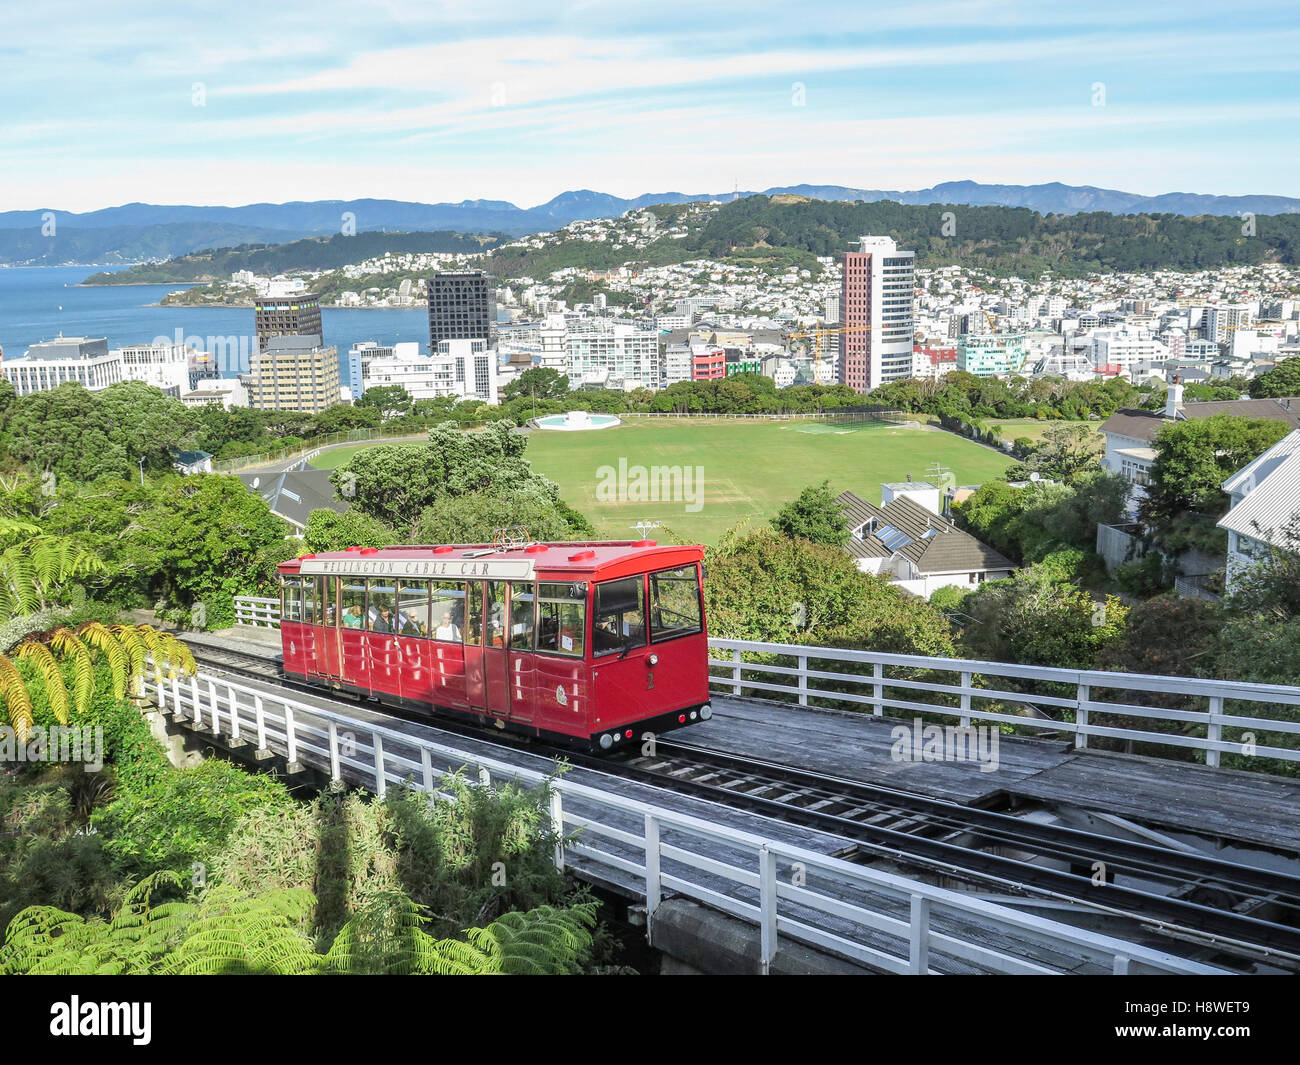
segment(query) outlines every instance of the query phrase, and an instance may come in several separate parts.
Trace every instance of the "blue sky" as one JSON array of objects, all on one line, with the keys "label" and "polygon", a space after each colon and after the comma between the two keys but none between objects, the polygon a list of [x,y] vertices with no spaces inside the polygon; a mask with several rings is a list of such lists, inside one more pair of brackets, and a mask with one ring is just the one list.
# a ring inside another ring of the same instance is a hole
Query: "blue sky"
[{"label": "blue sky", "polygon": [[51,1],[7,8],[0,44],[0,207],[84,210],[130,201],[216,204],[365,197],[442,201],[500,199],[531,207],[566,189],[589,188],[628,196],[650,191],[717,192],[806,182],[910,190],[956,179],[1024,184],[1055,180],[1152,194],[1171,191],[1300,195],[1300,7],[1292,3],[1022,3],[997,0],[937,0],[928,4],[858,2],[634,3],[362,2],[91,3]]}]

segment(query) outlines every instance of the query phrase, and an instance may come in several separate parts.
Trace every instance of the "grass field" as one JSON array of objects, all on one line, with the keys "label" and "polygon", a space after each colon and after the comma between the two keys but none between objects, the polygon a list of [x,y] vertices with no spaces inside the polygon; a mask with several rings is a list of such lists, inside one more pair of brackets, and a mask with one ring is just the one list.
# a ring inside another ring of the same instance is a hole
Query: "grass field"
[{"label": "grass field", "polygon": [[1082,425],[1091,427],[1098,435],[1103,420],[1056,420],[1010,419],[998,420],[986,421],[987,426],[998,428],[1005,440],[1010,441],[1023,437],[1038,442],[1049,428],[1056,426],[1075,426]]},{"label": "grass field", "polygon": [[[526,456],[536,470],[559,484],[564,500],[588,517],[602,535],[622,538],[633,534],[636,521],[659,521],[683,537],[711,544],[729,527],[747,516],[757,521],[768,519],[806,486],[828,478],[835,491],[850,489],[869,501],[879,503],[881,482],[926,479],[929,466],[936,461],[952,472],[958,484],[977,484],[1001,475],[1010,462],[993,451],[945,432],[898,428],[877,424],[855,425],[808,422],[742,422],[726,420],[650,419],[633,421],[613,429],[574,433],[533,431]],[[674,467],[676,492],[655,491],[651,467]],[[359,447],[325,452],[313,464],[330,469],[345,462]],[[637,500],[638,475],[646,484],[648,499]],[[627,474],[618,480],[621,459]]]}]

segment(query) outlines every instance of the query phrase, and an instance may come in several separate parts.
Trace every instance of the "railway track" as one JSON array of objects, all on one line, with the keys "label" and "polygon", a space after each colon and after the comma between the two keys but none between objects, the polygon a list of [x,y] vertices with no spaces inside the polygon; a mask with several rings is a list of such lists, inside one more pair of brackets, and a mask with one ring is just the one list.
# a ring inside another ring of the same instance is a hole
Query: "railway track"
[{"label": "railway track", "polygon": [[[866,864],[882,863],[1028,899],[1059,899],[1135,923],[1151,933],[1193,942],[1232,956],[1300,972],[1300,877],[1203,854],[1178,851],[1004,812],[974,808],[939,799],[710,750],[687,743],[657,739],[652,756],[630,749],[615,756],[595,756],[538,743],[530,748],[605,773],[616,772],[648,784],[812,828],[847,840],[843,857]],[[284,679],[277,660],[269,656],[191,644],[198,662],[319,695],[322,689]],[[485,739],[483,731],[443,717],[432,721],[441,729]],[[385,714],[428,725],[431,718],[385,706]]]}]

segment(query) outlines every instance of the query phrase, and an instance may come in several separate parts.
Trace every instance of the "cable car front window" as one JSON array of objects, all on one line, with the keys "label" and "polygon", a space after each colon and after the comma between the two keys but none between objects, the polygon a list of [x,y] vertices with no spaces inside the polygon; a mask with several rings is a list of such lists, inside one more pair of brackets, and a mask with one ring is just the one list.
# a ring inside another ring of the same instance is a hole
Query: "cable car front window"
[{"label": "cable car front window", "polygon": [[597,584],[592,632],[593,654],[602,655],[618,652],[624,653],[632,648],[645,646],[646,638],[643,577],[638,576]]},{"label": "cable car front window", "polygon": [[587,587],[585,583],[564,584],[560,583],[538,585],[538,610],[537,651],[576,657],[582,657],[584,651],[586,602]]}]

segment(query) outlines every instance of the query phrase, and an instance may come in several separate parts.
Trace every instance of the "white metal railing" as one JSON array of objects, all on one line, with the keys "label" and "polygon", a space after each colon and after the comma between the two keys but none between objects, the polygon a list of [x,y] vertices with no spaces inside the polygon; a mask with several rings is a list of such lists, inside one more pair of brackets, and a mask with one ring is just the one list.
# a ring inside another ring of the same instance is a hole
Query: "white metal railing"
[{"label": "white metal railing", "polygon": [[[1083,962],[1116,974],[1140,973],[1215,974],[1223,970],[1153,949],[828,856],[809,849],[696,817],[413,735],[221,677],[201,673],[189,678],[146,678],[145,686],[159,708],[189,726],[285,756],[291,767],[312,765],[336,781],[350,779],[382,797],[390,786],[408,786],[435,795],[446,773],[465,770],[482,784],[511,779],[529,787],[549,786],[552,827],[563,840],[554,853],[557,868],[574,862],[576,875],[633,884],[644,895],[650,928],[666,894],[689,898],[759,926],[761,971],[768,973],[782,937],[815,946],[875,969],[893,973],[930,974],[965,964],[996,973],[1043,974],[1070,971]],[[1069,958],[1070,969],[1056,969],[1034,956]]]},{"label": "white metal railing", "polygon": [[248,596],[235,596],[234,601],[236,623],[249,626],[279,628],[281,605],[279,598]]},{"label": "white metal railing", "polygon": [[[835,705],[866,709],[876,716],[932,714],[953,718],[966,727],[974,720],[1073,735],[1076,748],[1085,749],[1093,737],[1203,752],[1206,766],[1218,767],[1222,752],[1300,763],[1300,687],[1159,675],[1082,670],[738,640],[710,636],[711,689],[718,693],[788,699],[803,706]],[[279,626],[279,600],[236,596],[236,613],[241,623]],[[1119,692],[1130,700],[1148,695],[1174,695],[1203,704],[1205,709],[1177,709],[1133,701],[1119,702],[1097,698],[1099,691]],[[1123,717],[1175,724],[1180,732],[1158,732],[1122,723]],[[1232,702],[1292,714],[1292,720],[1256,716],[1258,711],[1232,712]],[[1259,732],[1287,736],[1290,746],[1262,745],[1256,742]],[[998,678],[1040,686],[1038,691],[1009,691],[995,683]],[[1059,716],[1028,716],[1015,712],[1016,706],[1058,710]],[[746,654],[788,659],[791,663],[746,661]],[[844,672],[844,667],[871,667],[871,674]],[[1042,685],[1066,685],[1070,693],[1042,689]],[[932,675],[953,674],[951,682]],[[923,701],[925,696],[948,701]],[[1225,729],[1237,734],[1225,738]]]},{"label": "white metal railing", "polygon": [[[709,639],[712,690],[737,696],[784,697],[801,705],[837,704],[869,709],[874,716],[933,714],[955,719],[964,727],[974,720],[1073,735],[1076,748],[1085,748],[1094,736],[1164,747],[1190,748],[1204,753],[1207,766],[1218,766],[1222,752],[1300,762],[1300,745],[1288,738],[1300,736],[1300,687],[1169,676],[1069,669],[715,638]],[[1135,701],[1151,695],[1174,695],[1204,703],[1205,709],[1181,710]],[[1123,717],[1177,724],[1179,732],[1159,732],[1123,723]],[[1057,708],[1061,717],[1030,717],[1014,712],[1016,706]],[[1259,733],[1282,734],[1292,746],[1268,746],[1256,742]],[[996,682],[1001,678],[1038,685],[1037,691],[1011,691]],[[1258,716],[1261,708],[1292,715],[1291,721]],[[787,659],[790,663],[745,661],[747,654]],[[1125,702],[1099,698],[1098,692],[1120,693]],[[1248,712],[1228,712],[1229,702],[1247,704]],[[1046,685],[1065,685],[1068,695],[1044,689]],[[870,674],[845,672],[844,667],[871,668]],[[1185,731],[1188,725],[1197,726],[1197,735]],[[1235,737],[1225,738],[1224,729],[1235,731]]]}]

